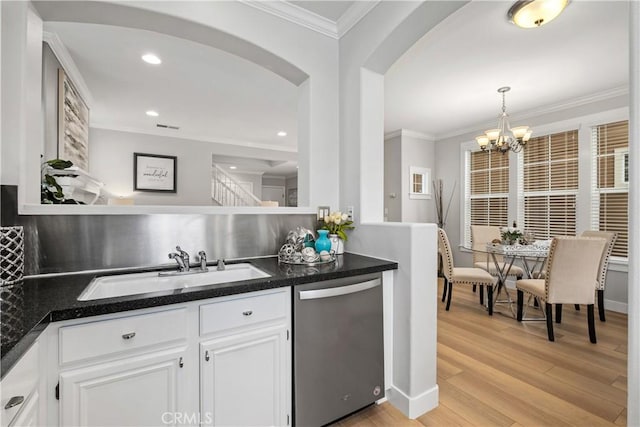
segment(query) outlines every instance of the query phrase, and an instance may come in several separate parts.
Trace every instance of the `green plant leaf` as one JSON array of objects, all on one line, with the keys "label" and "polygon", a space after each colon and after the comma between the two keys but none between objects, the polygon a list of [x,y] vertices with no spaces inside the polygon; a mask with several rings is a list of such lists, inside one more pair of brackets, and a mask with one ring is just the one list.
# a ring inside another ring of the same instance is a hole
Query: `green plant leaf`
[{"label": "green plant leaf", "polygon": [[341,230],[340,229],[337,233],[337,234],[342,240],[347,241],[348,239],[348,238],[345,232]]},{"label": "green plant leaf", "polygon": [[70,167],[74,165],[71,161],[59,159],[52,159],[45,162],[54,169],[62,170]]}]

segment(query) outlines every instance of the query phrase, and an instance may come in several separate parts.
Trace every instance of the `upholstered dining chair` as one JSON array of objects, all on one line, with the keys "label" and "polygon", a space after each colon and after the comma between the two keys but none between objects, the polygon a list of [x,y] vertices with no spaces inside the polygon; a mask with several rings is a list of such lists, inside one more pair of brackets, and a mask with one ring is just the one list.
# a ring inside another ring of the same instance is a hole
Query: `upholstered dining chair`
[{"label": "upholstered dining chair", "polygon": [[615,242],[617,238],[617,234],[614,232],[588,230],[581,233],[581,237],[589,237],[602,238],[606,240],[606,245],[600,263],[600,267],[596,289],[597,297],[597,301],[600,321],[606,321],[605,317],[604,300],[604,291],[609,261]]},{"label": "upholstered dining chair", "polygon": [[496,279],[484,269],[476,268],[454,267],[453,258],[450,244],[446,233],[443,229],[439,229],[439,249],[442,255],[443,269],[443,273],[445,277],[445,284],[448,288],[447,293],[447,297],[446,310],[449,311],[451,302],[453,285],[478,285],[487,287],[488,305],[489,316],[493,314],[493,306],[492,302],[493,288]]},{"label": "upholstered dining chair", "polygon": [[601,238],[563,236],[554,238],[551,243],[545,279],[524,279],[516,281],[517,297],[517,320],[522,322],[524,296],[525,292],[532,295],[545,304],[546,323],[549,341],[554,341],[552,310],[552,305],[556,305],[556,323],[561,323],[562,304],[582,304],[587,305],[589,337],[592,343],[596,343],[596,337],[594,319],[594,308],[595,292],[600,270],[600,263],[606,244],[606,240]]},{"label": "upholstered dining chair", "polygon": [[[474,267],[484,269],[494,276],[498,274],[495,263],[491,254],[482,251],[486,248],[487,243],[491,243],[495,239],[501,240],[501,235],[500,228],[496,226],[491,226],[471,225],[471,237],[473,253],[473,262]],[[522,278],[524,274],[523,268],[512,264],[506,277],[515,277],[517,280]],[[496,261],[503,272],[505,268],[505,263],[502,256],[496,254]],[[482,288],[480,288],[480,302],[483,303]]]}]

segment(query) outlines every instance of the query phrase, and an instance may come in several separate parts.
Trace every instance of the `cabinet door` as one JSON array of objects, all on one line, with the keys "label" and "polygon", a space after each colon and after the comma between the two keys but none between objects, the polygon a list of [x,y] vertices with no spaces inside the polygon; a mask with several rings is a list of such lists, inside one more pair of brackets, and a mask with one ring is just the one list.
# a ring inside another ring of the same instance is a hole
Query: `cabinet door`
[{"label": "cabinet door", "polygon": [[291,377],[290,376],[290,347],[285,326],[262,329],[247,333],[242,333],[206,342],[201,345],[201,417],[204,425],[227,426],[264,426],[287,425],[289,418]]},{"label": "cabinet door", "polygon": [[184,396],[187,396],[186,383],[185,348],[161,351],[150,354],[118,360],[98,365],[66,371],[60,374],[60,426],[145,426],[174,425],[176,413],[183,411]]}]

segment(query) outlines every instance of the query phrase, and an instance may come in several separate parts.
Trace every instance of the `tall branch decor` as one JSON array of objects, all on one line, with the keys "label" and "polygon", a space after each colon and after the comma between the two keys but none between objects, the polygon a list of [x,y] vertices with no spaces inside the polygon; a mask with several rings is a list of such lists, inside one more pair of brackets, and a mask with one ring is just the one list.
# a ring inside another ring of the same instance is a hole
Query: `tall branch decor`
[{"label": "tall branch decor", "polygon": [[433,181],[432,182],[436,211],[437,220],[439,228],[444,228],[449,212],[452,201],[455,191],[457,183],[454,181],[453,187],[446,206],[446,211],[444,208],[444,203],[443,199],[444,195],[444,187],[442,179],[438,179]]}]

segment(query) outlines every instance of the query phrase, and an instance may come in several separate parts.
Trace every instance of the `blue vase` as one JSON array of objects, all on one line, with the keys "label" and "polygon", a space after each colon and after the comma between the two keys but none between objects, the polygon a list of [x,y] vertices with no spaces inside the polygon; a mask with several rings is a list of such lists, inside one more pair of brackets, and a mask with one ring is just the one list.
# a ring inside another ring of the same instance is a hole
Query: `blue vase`
[{"label": "blue vase", "polygon": [[331,242],[327,236],[328,234],[328,230],[317,230],[318,236],[320,236],[316,239],[315,244],[315,248],[316,252],[320,253],[321,251],[325,251],[329,252],[331,248]]}]

